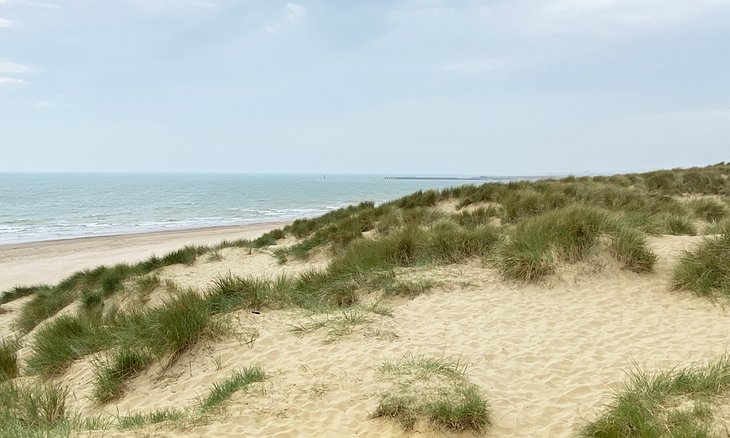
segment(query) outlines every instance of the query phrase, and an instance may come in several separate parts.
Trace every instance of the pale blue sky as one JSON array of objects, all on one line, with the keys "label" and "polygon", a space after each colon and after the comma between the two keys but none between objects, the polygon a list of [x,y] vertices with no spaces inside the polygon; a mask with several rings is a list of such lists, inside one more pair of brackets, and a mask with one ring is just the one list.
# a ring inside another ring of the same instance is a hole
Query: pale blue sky
[{"label": "pale blue sky", "polygon": [[380,1],[70,0],[0,0],[0,171],[169,171],[514,174],[608,172],[706,164],[730,159],[730,0],[588,0]]}]

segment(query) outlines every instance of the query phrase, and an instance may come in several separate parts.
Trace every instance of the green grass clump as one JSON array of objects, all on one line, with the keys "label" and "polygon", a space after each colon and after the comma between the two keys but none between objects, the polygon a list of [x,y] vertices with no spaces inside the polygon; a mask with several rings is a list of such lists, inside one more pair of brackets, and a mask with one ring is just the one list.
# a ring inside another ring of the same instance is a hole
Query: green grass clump
[{"label": "green grass clump", "polygon": [[453,215],[454,218],[458,224],[467,227],[473,227],[481,225],[488,225],[496,218],[501,218],[502,214],[501,209],[491,206],[487,208],[481,207],[471,211],[462,211]]},{"label": "green grass clump", "polygon": [[207,396],[200,400],[199,405],[199,409],[204,412],[215,408],[230,398],[234,393],[243,389],[253,383],[262,382],[266,377],[265,371],[258,367],[246,367],[233,373],[231,377],[219,383],[214,383]]},{"label": "green grass clump", "polygon": [[632,229],[619,227],[614,231],[609,249],[612,254],[621,264],[622,268],[638,273],[651,272],[658,257],[648,249],[644,236],[637,231]]},{"label": "green grass clump", "polygon": [[378,406],[371,416],[396,419],[406,430],[413,430],[420,419],[427,420],[436,426],[455,431],[469,430],[480,432],[491,424],[491,411],[476,385],[469,382],[466,376],[466,367],[458,363],[451,363],[443,360],[424,357],[408,357],[396,362],[386,362],[381,366],[379,371],[391,384],[390,388],[381,394]]},{"label": "green grass clump", "polygon": [[124,392],[124,387],[127,380],[146,368],[152,360],[152,356],[143,349],[138,347],[134,349],[129,347],[125,347],[115,352],[105,361],[97,364],[94,371],[95,377],[93,397],[97,401],[101,403],[105,403],[118,398],[122,396]]},{"label": "green grass clump", "polygon": [[689,202],[689,205],[692,210],[695,217],[710,222],[717,222],[727,217],[729,213],[727,205],[724,204],[711,198],[698,198],[700,199],[695,199]]},{"label": "green grass clump", "polygon": [[662,218],[664,223],[664,230],[667,234],[676,235],[684,235],[693,236],[697,234],[697,229],[691,221],[689,217],[680,215],[668,215]]},{"label": "green grass clump", "polygon": [[62,371],[73,361],[103,350],[131,348],[138,352],[142,349],[157,357],[168,356],[170,365],[183,352],[202,339],[214,336],[223,329],[220,321],[214,319],[208,303],[204,298],[191,291],[181,291],[157,307],[133,310],[129,312],[113,311],[103,314],[100,308],[71,315],[63,315],[52,321],[38,331],[31,346],[31,354],[28,360],[28,367],[31,372],[46,375],[53,375]]},{"label": "green grass clump", "polygon": [[353,214],[342,218],[338,221],[328,223],[320,227],[315,230],[303,240],[287,249],[287,253],[297,258],[306,259],[314,249],[327,248],[336,255],[339,252],[354,240],[361,239],[364,232],[374,229],[377,219],[388,210],[381,208],[367,208],[369,209],[360,210]]},{"label": "green grass clump", "polygon": [[368,212],[375,209],[373,202],[363,202],[357,205],[353,205],[334,210],[316,218],[306,219],[297,219],[290,225],[284,227],[283,232],[291,234],[298,238],[304,238],[310,235],[316,231],[329,225],[337,223],[349,217]]},{"label": "green grass clump", "polygon": [[150,310],[141,318],[142,324],[134,323],[130,325],[131,332],[127,334],[128,339],[132,341],[136,338],[146,339],[147,343],[152,351],[162,354],[171,354],[173,360],[183,352],[205,337],[211,337],[222,328],[216,324],[205,299],[192,291],[183,291],[165,302],[161,305]]},{"label": "green grass clump", "polygon": [[395,203],[399,208],[408,209],[419,207],[426,207],[435,206],[441,196],[437,190],[430,190],[424,191],[420,190],[410,195],[398,199]]},{"label": "green grass clump", "polygon": [[190,265],[194,263],[199,255],[205,254],[208,250],[208,248],[201,246],[187,246],[179,250],[170,253],[166,255],[159,261],[162,266],[167,266],[175,264],[183,264]]},{"label": "green grass clump", "polygon": [[90,310],[102,305],[104,298],[103,294],[99,291],[91,290],[87,289],[82,292],[80,296],[80,301],[84,309]]},{"label": "green grass clump", "polygon": [[66,399],[68,395],[68,390],[65,386],[58,384],[19,385],[11,382],[0,385],[0,430],[3,436],[14,437],[43,436],[68,435],[73,422],[66,406]]},{"label": "green grass clump", "polygon": [[29,295],[44,291],[48,291],[52,289],[52,287],[48,285],[36,285],[32,286],[17,286],[3,293],[0,297],[0,304],[4,304]]},{"label": "green grass clump", "polygon": [[717,430],[717,406],[730,388],[730,361],[726,356],[719,360],[702,367],[694,367],[661,372],[652,376],[640,371],[631,372],[628,380],[617,392],[614,400],[597,419],[584,426],[580,432],[581,437],[709,437],[724,434],[725,430]]},{"label": "green grass clump", "polygon": [[175,409],[163,409],[143,414],[137,414],[117,417],[118,427],[124,429],[136,428],[152,424],[156,424],[168,421],[178,421],[185,418],[185,412]]},{"label": "green grass clump", "polygon": [[255,248],[260,248],[268,246],[275,245],[277,241],[286,237],[286,233],[281,229],[276,229],[271,231],[264,234],[252,242],[252,246]]},{"label": "green grass clump", "polygon": [[722,234],[706,237],[701,245],[695,250],[685,252],[672,273],[672,284],[674,289],[689,290],[701,295],[710,296],[718,294],[730,297],[730,226],[722,230]]},{"label": "green grass clump", "polygon": [[56,314],[62,309],[72,303],[76,298],[76,294],[73,290],[56,288],[49,289],[36,292],[31,300],[22,307],[19,315],[15,323],[17,329],[24,333],[29,332],[44,320]]},{"label": "green grass clump", "polygon": [[489,423],[490,411],[488,406],[479,392],[474,385],[459,388],[458,397],[453,398],[447,397],[442,397],[435,400],[427,406],[428,417],[435,423],[452,430],[472,430],[479,431],[485,428]]},{"label": "green grass clump", "polygon": [[501,249],[499,263],[502,273],[506,278],[528,282],[535,281],[555,271],[557,261],[576,262],[584,260],[601,243],[604,236],[610,240],[609,249],[624,268],[637,272],[651,271],[656,258],[647,248],[642,235],[614,218],[605,210],[577,205],[553,211],[520,221],[510,239]]},{"label": "green grass clump", "polygon": [[[281,277],[276,283],[266,280],[254,278],[243,278],[234,276],[229,273],[227,276],[217,278],[207,292],[206,299],[211,309],[214,313],[221,313],[244,308],[260,309],[265,306],[271,306],[275,304],[276,298],[275,291],[283,289],[284,284],[288,282],[288,279]],[[278,289],[275,284],[280,284]]]},{"label": "green grass clump", "polygon": [[18,376],[19,372],[19,367],[17,353],[19,346],[19,341],[16,339],[0,339],[0,383]]},{"label": "green grass clump", "polygon": [[71,315],[63,315],[50,322],[38,331],[31,344],[31,355],[27,362],[28,370],[32,373],[36,373],[44,375],[53,375],[61,372],[74,361],[90,354],[98,352],[111,342],[111,338],[106,327],[102,324],[100,312],[96,311],[83,314]]}]

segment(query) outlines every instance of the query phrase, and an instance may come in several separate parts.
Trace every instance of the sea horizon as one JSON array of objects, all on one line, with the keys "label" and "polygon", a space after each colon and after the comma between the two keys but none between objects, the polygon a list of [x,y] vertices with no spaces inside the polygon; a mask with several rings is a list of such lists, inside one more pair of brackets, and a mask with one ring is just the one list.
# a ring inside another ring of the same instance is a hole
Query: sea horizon
[{"label": "sea horizon", "polygon": [[[489,179],[455,179],[476,177],[472,175],[391,174],[310,173],[115,172],[0,172],[0,244],[26,243],[89,237],[133,234],[172,230],[198,229],[292,220],[317,216],[342,207],[366,201],[380,204],[416,191],[487,182]],[[425,179],[411,179],[411,175],[429,177]]]}]

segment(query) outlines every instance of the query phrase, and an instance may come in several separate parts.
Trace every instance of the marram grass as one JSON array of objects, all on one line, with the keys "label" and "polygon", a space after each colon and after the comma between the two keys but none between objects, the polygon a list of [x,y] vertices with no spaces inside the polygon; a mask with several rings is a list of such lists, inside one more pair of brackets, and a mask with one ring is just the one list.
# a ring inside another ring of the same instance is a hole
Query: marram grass
[{"label": "marram grass", "polygon": [[721,426],[719,406],[728,402],[726,396],[730,386],[730,361],[726,356],[704,366],[695,366],[683,369],[679,368],[652,374],[640,371],[632,372],[623,386],[618,389],[612,403],[605,408],[598,418],[587,424],[580,431],[580,436],[586,438],[678,437],[705,437],[724,436],[725,431]]}]

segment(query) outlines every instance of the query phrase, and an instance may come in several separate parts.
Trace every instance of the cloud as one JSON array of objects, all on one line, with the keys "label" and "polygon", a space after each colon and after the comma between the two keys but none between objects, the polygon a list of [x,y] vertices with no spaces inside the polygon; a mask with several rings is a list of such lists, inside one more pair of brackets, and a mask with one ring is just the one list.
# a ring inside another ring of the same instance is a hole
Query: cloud
[{"label": "cloud", "polygon": [[29,66],[18,64],[17,63],[0,61],[0,74],[32,73],[36,71],[35,68]]},{"label": "cloud", "polygon": [[9,28],[13,26],[13,22],[7,19],[0,17],[0,28]]},{"label": "cloud", "polygon": [[24,84],[25,82],[24,80],[16,78],[8,77],[0,77],[0,86],[9,85],[15,85]]}]

